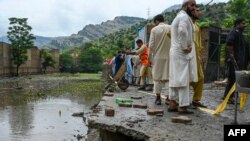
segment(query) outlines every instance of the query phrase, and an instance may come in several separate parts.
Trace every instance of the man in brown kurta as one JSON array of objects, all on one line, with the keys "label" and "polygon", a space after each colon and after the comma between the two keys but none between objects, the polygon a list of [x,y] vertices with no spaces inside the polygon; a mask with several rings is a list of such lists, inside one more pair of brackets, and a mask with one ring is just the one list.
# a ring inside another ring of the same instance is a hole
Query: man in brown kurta
[{"label": "man in brown kurta", "polygon": [[152,74],[154,82],[154,92],[157,96],[155,102],[156,106],[161,104],[161,91],[163,87],[168,87],[167,83],[169,78],[169,52],[171,43],[169,42],[171,41],[169,36],[170,34],[171,26],[164,23],[164,18],[162,15],[158,15],[154,17],[154,24],[156,25],[151,31],[149,43],[149,53],[151,57],[152,55]]}]

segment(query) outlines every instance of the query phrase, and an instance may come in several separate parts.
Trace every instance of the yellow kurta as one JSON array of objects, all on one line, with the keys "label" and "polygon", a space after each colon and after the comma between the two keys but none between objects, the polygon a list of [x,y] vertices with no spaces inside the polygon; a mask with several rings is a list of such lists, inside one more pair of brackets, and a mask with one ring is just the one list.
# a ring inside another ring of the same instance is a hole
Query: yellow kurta
[{"label": "yellow kurta", "polygon": [[194,25],[195,29],[194,30],[195,34],[194,38],[195,42],[196,55],[197,61],[198,80],[198,82],[192,82],[189,84],[193,87],[194,91],[193,101],[197,102],[201,100],[203,87],[204,81],[204,76],[202,67],[201,62],[200,56],[200,52],[202,48],[201,37],[201,33],[199,25],[195,22]]}]

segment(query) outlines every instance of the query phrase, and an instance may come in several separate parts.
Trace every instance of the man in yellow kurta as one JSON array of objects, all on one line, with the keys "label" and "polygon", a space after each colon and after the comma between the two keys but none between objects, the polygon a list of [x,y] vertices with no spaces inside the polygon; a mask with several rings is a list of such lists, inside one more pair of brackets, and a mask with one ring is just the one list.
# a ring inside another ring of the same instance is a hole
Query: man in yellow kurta
[{"label": "man in yellow kurta", "polygon": [[189,84],[193,87],[194,93],[192,101],[192,105],[196,107],[207,107],[200,103],[200,102],[202,95],[203,86],[204,82],[204,75],[201,63],[200,54],[201,48],[202,50],[201,35],[201,31],[199,26],[197,22],[196,21],[200,18],[201,14],[200,8],[196,7],[193,14],[194,32],[195,47],[196,53],[197,68],[198,78],[198,82],[192,82]]}]

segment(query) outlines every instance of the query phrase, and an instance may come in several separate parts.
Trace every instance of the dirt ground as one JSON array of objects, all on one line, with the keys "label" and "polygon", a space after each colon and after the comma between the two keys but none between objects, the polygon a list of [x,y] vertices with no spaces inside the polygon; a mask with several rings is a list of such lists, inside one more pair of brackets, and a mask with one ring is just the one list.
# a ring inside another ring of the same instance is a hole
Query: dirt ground
[{"label": "dirt ground", "polygon": [[[132,136],[136,139],[139,139],[149,141],[218,141],[223,141],[223,136],[224,125],[232,124],[234,120],[234,105],[228,105],[225,111],[218,115],[212,115],[211,113],[198,109],[190,109],[195,113],[187,116],[192,119],[192,123],[187,124],[177,123],[172,123],[170,118],[179,114],[175,112],[171,113],[167,111],[167,106],[164,104],[158,106],[154,104],[155,97],[152,92],[138,91],[136,87],[131,86],[124,92],[115,92],[113,97],[108,96],[104,96],[92,114],[91,113],[88,119],[89,127],[99,129],[103,129],[108,131],[113,132],[121,133],[128,136]],[[224,87],[211,87],[211,84],[205,84],[203,92],[202,103],[209,107],[207,109],[214,110],[222,102],[221,98],[224,92]],[[146,109],[131,108],[125,107],[119,107],[115,102],[115,98],[129,98],[132,96],[140,96],[143,98],[139,100],[134,100],[134,103],[143,102],[148,104],[148,108],[155,108],[164,110],[163,116],[155,116],[147,115]],[[248,97],[246,106],[244,111],[238,111],[238,124],[249,124],[250,120],[249,97]],[[115,112],[115,117],[109,117],[105,116],[105,108],[114,108]],[[190,97],[192,97],[192,89],[191,93]],[[165,92],[168,93],[168,90]]]}]

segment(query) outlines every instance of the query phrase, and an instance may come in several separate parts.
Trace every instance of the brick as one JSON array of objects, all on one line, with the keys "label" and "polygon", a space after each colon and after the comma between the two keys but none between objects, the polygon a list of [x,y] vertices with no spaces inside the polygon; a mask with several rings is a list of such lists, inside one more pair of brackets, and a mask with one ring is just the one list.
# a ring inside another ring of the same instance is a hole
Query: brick
[{"label": "brick", "polygon": [[114,109],[110,108],[106,109],[105,110],[105,115],[108,116],[113,117],[115,113]]},{"label": "brick", "polygon": [[[80,113],[73,113],[72,116],[79,117],[83,117],[84,115],[84,113],[82,112],[78,112]],[[59,114],[61,114],[61,111],[59,111]]]},{"label": "brick", "polygon": [[131,99],[142,99],[142,97],[140,96],[131,96]]},{"label": "brick", "polygon": [[157,114],[156,115],[156,116],[161,117],[163,117],[164,114],[163,113],[159,113]]},{"label": "brick", "polygon": [[165,112],[161,109],[148,109],[147,112],[148,115],[152,115],[163,114]]},{"label": "brick", "polygon": [[115,95],[112,93],[104,93],[104,96],[110,96],[111,97]]},{"label": "brick", "polygon": [[121,103],[117,105],[120,107],[132,107],[132,104],[130,103]]},{"label": "brick", "polygon": [[171,121],[175,123],[185,123],[183,124],[187,123],[191,123],[192,121],[192,119],[186,116],[177,116],[175,117],[171,117]]},{"label": "brick", "polygon": [[135,103],[134,105],[133,103],[133,108],[139,108],[146,109],[147,108],[147,104],[145,103]]}]

